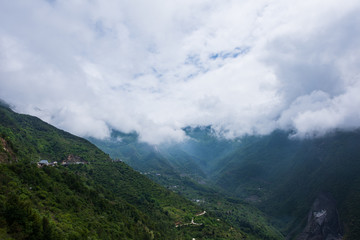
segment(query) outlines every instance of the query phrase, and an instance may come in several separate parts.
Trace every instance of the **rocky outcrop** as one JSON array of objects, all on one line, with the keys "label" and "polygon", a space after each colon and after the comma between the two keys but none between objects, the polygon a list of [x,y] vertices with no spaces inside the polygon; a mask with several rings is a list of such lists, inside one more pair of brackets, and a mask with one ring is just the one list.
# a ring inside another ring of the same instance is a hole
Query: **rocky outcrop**
[{"label": "rocky outcrop", "polygon": [[301,234],[295,240],[339,240],[343,239],[343,229],[342,229],[335,201],[329,194],[320,194],[316,199],[313,204],[311,209],[308,215],[308,219],[307,224],[305,228]]},{"label": "rocky outcrop", "polygon": [[12,145],[7,142],[4,138],[0,137],[0,163],[9,163],[15,161],[16,161],[16,156],[13,150]]}]

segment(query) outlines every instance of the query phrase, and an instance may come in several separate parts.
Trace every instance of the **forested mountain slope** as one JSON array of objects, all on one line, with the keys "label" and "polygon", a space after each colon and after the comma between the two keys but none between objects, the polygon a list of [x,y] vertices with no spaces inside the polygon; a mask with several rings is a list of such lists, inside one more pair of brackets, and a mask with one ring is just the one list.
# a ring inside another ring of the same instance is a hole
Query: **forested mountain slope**
[{"label": "forested mountain slope", "polygon": [[[104,153],[88,141],[57,129],[32,116],[18,114],[1,105],[0,111],[0,239],[193,239],[245,239],[251,236],[223,222],[218,220],[209,213],[201,216],[195,215],[204,210],[169,190],[165,189],[132,169],[122,162],[114,162]],[[36,166],[40,159],[45,159],[49,162],[58,162],[53,166]],[[190,224],[192,219],[200,225]]]},{"label": "forested mountain slope", "polygon": [[286,223],[284,229],[288,233],[295,229],[295,233],[301,229],[300,225],[305,225],[307,214],[316,198],[322,194],[328,194],[334,198],[345,232],[345,239],[360,239],[360,207],[359,203],[360,197],[360,130],[352,131],[337,131],[320,138],[296,139],[289,139],[289,132],[276,131],[270,135],[259,137],[246,137],[242,139],[242,144],[236,151],[222,160],[222,166],[218,166],[219,170],[214,177],[217,185],[238,197],[251,200],[263,210]]}]

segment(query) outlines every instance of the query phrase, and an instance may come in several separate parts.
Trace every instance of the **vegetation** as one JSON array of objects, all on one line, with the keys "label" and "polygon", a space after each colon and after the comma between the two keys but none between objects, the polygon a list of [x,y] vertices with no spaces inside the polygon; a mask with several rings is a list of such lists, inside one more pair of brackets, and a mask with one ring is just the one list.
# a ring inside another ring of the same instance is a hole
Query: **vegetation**
[{"label": "vegetation", "polygon": [[[158,185],[129,167],[125,163],[112,161],[109,156],[87,141],[55,128],[34,117],[15,113],[5,106],[0,108],[0,239],[193,239],[245,239],[250,237],[238,228],[233,228],[223,221],[219,221],[211,214],[196,216],[203,208]],[[64,166],[60,164],[71,155],[83,160],[88,164],[75,164]],[[41,159],[58,162],[58,166],[50,166],[38,167],[37,162]],[[202,225],[181,225],[174,227],[176,222],[189,223],[193,219]]]}]

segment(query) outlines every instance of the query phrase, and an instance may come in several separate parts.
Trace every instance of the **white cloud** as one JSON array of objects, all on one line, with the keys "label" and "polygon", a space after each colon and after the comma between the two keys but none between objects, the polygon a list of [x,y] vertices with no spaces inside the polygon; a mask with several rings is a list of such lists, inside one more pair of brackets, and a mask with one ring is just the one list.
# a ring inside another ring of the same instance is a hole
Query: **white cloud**
[{"label": "white cloud", "polygon": [[163,141],[181,141],[185,136],[181,129],[186,126],[211,125],[218,131],[229,137],[240,136],[244,134],[267,134],[276,128],[294,129],[298,137],[320,135],[334,128],[355,128],[360,126],[359,113],[360,101],[356,94],[360,88],[360,24],[360,3],[354,0],[334,1],[317,0],[296,2],[264,0],[248,1],[227,0],[223,1],[142,1],[102,1],[98,0],[56,1],[37,0],[32,2],[16,1],[0,1],[0,97],[15,105],[19,111],[34,114],[55,125],[78,135],[102,138],[108,136],[111,128],[126,132],[137,131],[143,141],[159,144]]}]

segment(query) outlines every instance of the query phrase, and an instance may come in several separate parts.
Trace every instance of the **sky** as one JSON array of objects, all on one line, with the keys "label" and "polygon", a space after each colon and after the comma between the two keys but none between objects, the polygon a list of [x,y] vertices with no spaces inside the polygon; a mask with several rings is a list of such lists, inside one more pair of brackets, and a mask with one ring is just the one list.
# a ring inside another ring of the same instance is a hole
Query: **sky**
[{"label": "sky", "polygon": [[16,1],[0,0],[0,98],[12,105],[15,111],[34,115],[51,124],[79,136],[106,139],[114,128],[125,133],[136,131],[142,141],[155,144],[172,141],[179,142],[186,138],[183,127],[210,126],[221,136],[233,138],[251,134],[264,135],[276,129],[292,130],[293,136],[301,138],[321,136],[336,129],[351,130],[360,127],[360,2],[356,0],[307,0],[299,1],[277,0],[155,0],[151,1],[141,0],[48,0]]}]

